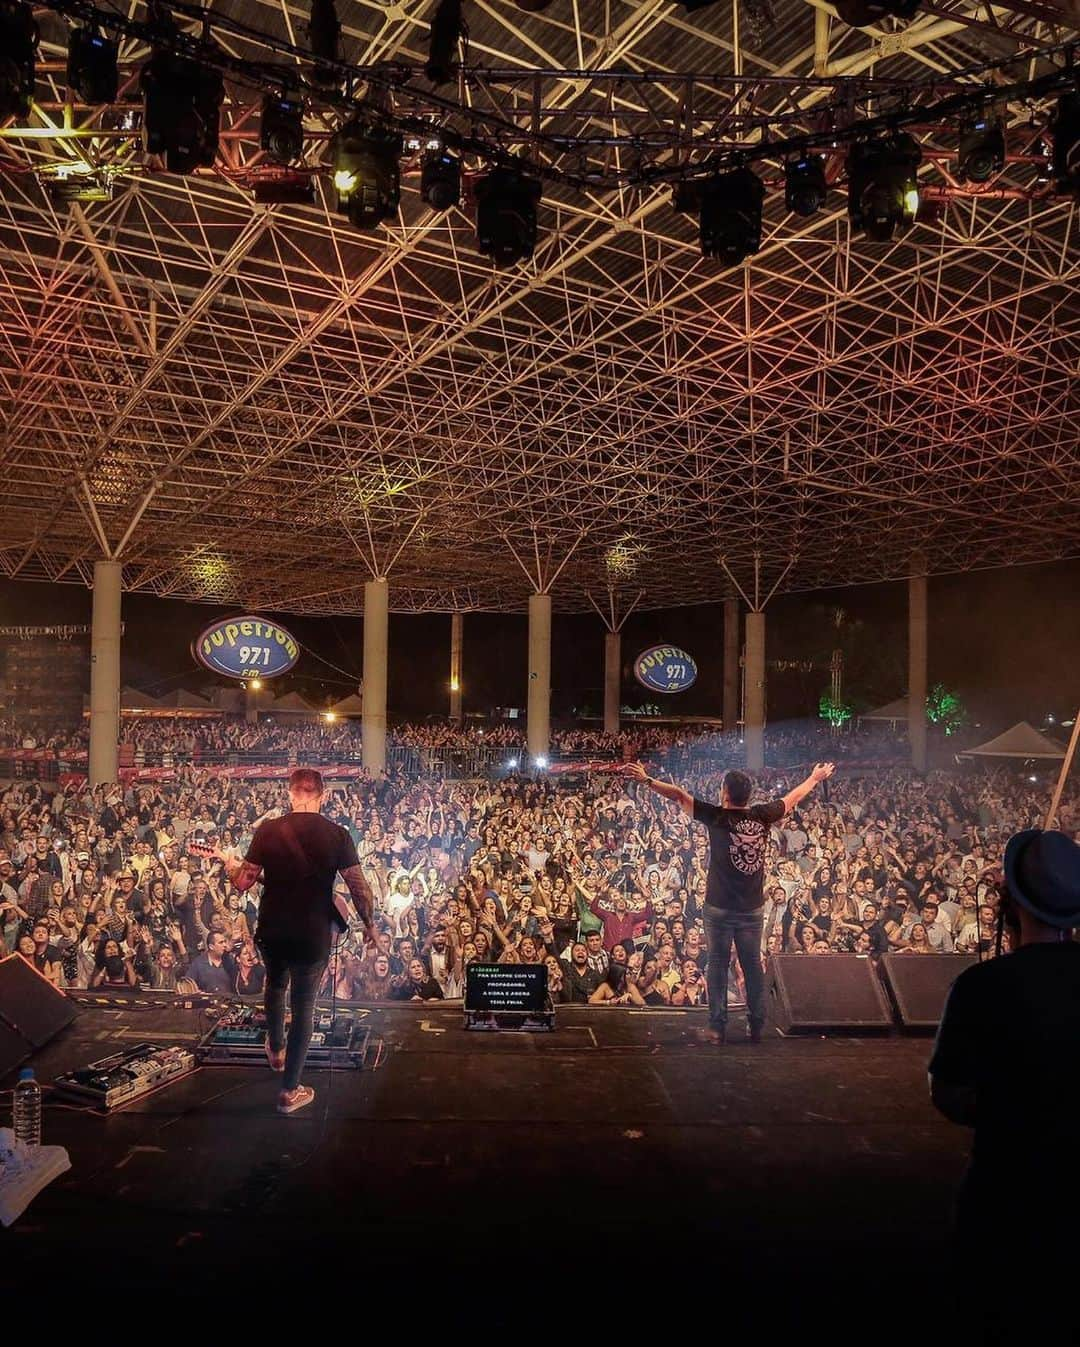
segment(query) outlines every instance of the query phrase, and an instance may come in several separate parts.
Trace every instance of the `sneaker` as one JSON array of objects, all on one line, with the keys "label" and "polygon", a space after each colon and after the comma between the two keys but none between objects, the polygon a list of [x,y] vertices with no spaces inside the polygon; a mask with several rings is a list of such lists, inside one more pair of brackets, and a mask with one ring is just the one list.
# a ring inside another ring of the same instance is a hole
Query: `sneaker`
[{"label": "sneaker", "polygon": [[726,1028],[718,1028],[711,1026],[700,1028],[696,1030],[696,1036],[701,1042],[716,1046],[723,1046],[726,1042]]},{"label": "sneaker", "polygon": [[282,1114],[290,1114],[297,1111],[311,1103],[316,1095],[312,1088],[302,1085],[291,1091],[281,1091],[278,1098],[277,1111]]},{"label": "sneaker", "polygon": [[762,1040],[762,1027],[759,1025],[748,1025],[747,1035],[749,1043],[756,1044],[760,1044]]},{"label": "sneaker", "polygon": [[284,1048],[276,1052],[271,1049],[268,1038],[264,1043],[267,1059],[271,1070],[277,1073],[283,1073],[285,1064],[286,1053]]}]

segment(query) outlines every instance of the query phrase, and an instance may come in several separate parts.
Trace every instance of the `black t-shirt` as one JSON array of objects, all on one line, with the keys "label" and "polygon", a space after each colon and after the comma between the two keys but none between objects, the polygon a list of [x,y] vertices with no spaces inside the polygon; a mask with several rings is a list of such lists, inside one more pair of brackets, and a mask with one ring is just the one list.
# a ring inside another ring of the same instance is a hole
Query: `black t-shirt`
[{"label": "black t-shirt", "polygon": [[706,906],[745,914],[763,907],[764,864],[770,828],[785,814],[784,800],[778,799],[744,809],[729,808],[695,799],[693,813],[695,821],[707,827],[710,839],[710,858],[706,894]]},{"label": "black t-shirt", "polygon": [[959,975],[949,994],[929,1070],[944,1083],[973,1087],[977,1097],[972,1176],[986,1192],[1005,1196],[1005,1190],[1022,1185],[1026,1198],[1060,1193],[1063,1179],[1074,1170],[1075,1140],[1080,1131],[1080,944],[1069,942],[1024,945],[1010,954],[970,967]]},{"label": "black t-shirt", "polygon": [[262,868],[264,889],[260,904],[256,940],[272,948],[278,956],[300,962],[314,962],[329,957],[332,923],[334,919],[333,888],[336,873],[359,864],[355,843],[345,829],[318,814],[300,811],[262,823],[255,833],[245,860]]}]

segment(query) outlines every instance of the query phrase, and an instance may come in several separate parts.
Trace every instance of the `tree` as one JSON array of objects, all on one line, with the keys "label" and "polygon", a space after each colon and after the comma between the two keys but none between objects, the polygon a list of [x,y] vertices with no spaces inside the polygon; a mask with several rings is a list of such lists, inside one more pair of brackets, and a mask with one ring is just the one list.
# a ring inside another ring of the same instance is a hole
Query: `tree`
[{"label": "tree", "polygon": [[928,722],[942,729],[948,737],[963,727],[967,720],[967,710],[958,695],[945,687],[942,683],[935,683],[931,688],[926,699],[926,713]]}]

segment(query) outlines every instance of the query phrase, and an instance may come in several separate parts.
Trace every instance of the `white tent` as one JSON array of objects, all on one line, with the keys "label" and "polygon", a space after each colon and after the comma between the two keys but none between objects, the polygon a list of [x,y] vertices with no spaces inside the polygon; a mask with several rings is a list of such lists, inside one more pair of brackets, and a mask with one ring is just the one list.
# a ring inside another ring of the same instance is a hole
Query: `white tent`
[{"label": "white tent", "polygon": [[1033,759],[1061,760],[1064,756],[1065,750],[1025,721],[1021,721],[1001,734],[985,743],[965,751],[960,756],[966,757],[1005,758],[1020,760]]},{"label": "white tent", "polygon": [[264,707],[259,708],[271,713],[300,714],[312,717],[321,714],[320,708],[308,702],[299,694],[294,691],[283,694]]},{"label": "white tent", "polygon": [[353,693],[336,703],[330,708],[333,713],[339,716],[358,716],[362,714],[363,708],[363,696]]},{"label": "white tent", "polygon": [[858,720],[864,720],[895,723],[906,723],[908,718],[908,700],[905,696],[875,709],[860,714]]}]

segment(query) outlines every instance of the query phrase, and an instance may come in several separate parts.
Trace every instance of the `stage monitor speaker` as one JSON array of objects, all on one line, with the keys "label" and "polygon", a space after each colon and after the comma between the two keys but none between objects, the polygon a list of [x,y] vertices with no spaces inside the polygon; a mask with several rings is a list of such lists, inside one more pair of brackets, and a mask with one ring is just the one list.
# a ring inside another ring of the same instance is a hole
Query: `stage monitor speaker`
[{"label": "stage monitor speaker", "polygon": [[886,1029],[892,1026],[892,1016],[888,1002],[870,958],[856,955],[773,955],[769,961],[767,983],[772,1022],[784,1033],[804,1031]]},{"label": "stage monitor speaker", "polygon": [[62,993],[58,991],[20,956],[12,955],[0,961],[0,1076],[23,1062],[34,1050],[43,1046],[75,1018],[77,1009]]},{"label": "stage monitor speaker", "polygon": [[936,1028],[940,1021],[949,989],[959,973],[978,960],[976,956],[941,954],[919,956],[889,953],[882,958],[881,965],[886,982],[897,1008],[902,1025],[909,1028]]}]

